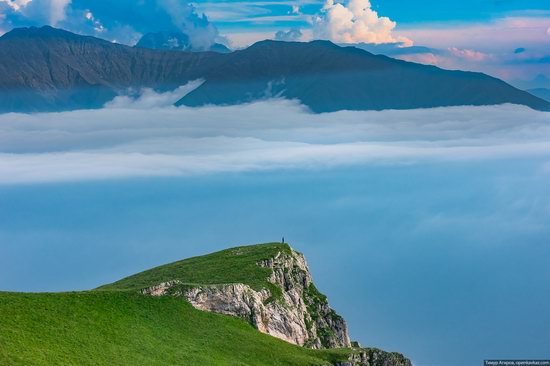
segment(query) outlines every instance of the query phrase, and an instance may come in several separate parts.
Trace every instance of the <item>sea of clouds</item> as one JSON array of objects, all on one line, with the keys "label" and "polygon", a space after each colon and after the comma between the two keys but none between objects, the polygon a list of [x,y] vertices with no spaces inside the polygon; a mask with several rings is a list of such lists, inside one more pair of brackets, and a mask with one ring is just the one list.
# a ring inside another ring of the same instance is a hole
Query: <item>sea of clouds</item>
[{"label": "sea of clouds", "polygon": [[[525,107],[510,105],[483,107],[458,107],[397,111],[339,112],[314,115],[296,101],[272,100],[237,106],[210,106],[198,108],[174,107],[172,103],[201,82],[197,82],[162,95],[146,89],[137,97],[118,96],[103,109],[50,113],[0,115],[0,184],[11,184],[159,176],[176,176],[289,168],[323,169],[332,167],[371,164],[412,164],[429,161],[449,161],[483,159],[509,159],[519,157],[538,157],[550,161],[550,114],[534,111]],[[541,172],[550,172],[550,164],[541,166]]]}]

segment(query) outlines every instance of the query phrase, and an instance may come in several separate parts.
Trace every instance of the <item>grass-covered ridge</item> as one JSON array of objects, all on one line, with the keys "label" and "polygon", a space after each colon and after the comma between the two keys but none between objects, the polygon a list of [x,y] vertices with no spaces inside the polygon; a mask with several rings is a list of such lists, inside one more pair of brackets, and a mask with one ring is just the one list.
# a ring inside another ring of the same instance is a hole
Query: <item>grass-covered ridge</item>
[{"label": "grass-covered ridge", "polygon": [[204,365],[289,365],[304,366],[332,364],[346,359],[350,350],[312,350],[298,347],[259,332],[246,322],[236,318],[197,310],[181,299],[170,297],[152,297],[129,291],[104,291],[39,294],[13,293],[0,293],[0,365]]},{"label": "grass-covered ridge", "polygon": [[212,285],[216,284],[239,283],[246,284],[256,290],[267,288],[273,291],[273,285],[267,280],[271,273],[270,269],[259,266],[258,262],[272,258],[280,252],[290,254],[291,250],[289,244],[275,243],[254,245],[232,248],[206,255],[191,258],[160,266],[125,278],[114,283],[100,287],[99,290],[138,290],[157,285],[164,282],[175,280],[179,280],[183,283],[189,284]]}]

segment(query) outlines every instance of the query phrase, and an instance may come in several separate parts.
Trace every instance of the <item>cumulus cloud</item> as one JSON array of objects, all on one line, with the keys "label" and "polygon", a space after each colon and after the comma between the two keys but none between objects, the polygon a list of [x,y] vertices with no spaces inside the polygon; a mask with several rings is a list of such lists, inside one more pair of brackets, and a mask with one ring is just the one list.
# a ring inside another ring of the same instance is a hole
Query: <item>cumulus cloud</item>
[{"label": "cumulus cloud", "polygon": [[284,41],[298,41],[301,39],[303,35],[300,29],[296,28],[293,28],[287,31],[283,31],[283,30],[276,32],[275,36],[275,40]]},{"label": "cumulus cloud", "polygon": [[273,100],[238,106],[192,108],[165,106],[174,96],[174,92],[155,96],[151,90],[139,98],[112,103],[108,109],[25,115],[21,114],[0,114],[0,184],[30,183],[75,180],[106,179],[145,176],[175,176],[288,168],[312,169],[351,165],[378,164],[410,164],[427,162],[534,157],[550,158],[550,115],[519,106],[459,107],[404,111],[358,112],[346,111],[315,115],[296,102],[284,100]]},{"label": "cumulus cloud", "polygon": [[224,43],[225,39],[219,35],[217,28],[212,24],[204,14],[199,14],[194,6],[185,0],[142,0],[137,2],[133,0],[119,0],[115,1],[99,0],[93,1],[79,0],[0,0],[0,12],[4,17],[4,29],[23,26],[39,26],[47,24],[64,28],[78,33],[99,36],[113,41],[132,45],[136,43],[142,35],[149,32],[164,31],[180,31],[188,35],[193,46],[199,48],[207,48],[215,43]]},{"label": "cumulus cloud", "polygon": [[377,12],[373,10],[369,0],[349,0],[346,4],[330,0],[326,0],[325,4],[322,9],[321,14],[314,18],[314,30],[316,38],[327,39],[339,43],[371,43],[375,44],[394,43],[400,43],[406,46],[412,46],[412,41],[405,37],[393,35],[396,23],[387,17],[379,16]]}]

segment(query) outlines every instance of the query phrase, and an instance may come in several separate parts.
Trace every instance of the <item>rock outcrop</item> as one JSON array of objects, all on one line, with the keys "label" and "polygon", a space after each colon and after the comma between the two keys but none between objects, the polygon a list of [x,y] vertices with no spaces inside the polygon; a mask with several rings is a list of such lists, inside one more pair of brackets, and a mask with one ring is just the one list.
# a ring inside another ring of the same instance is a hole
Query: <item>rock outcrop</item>
[{"label": "rock outcrop", "polygon": [[373,348],[368,348],[366,349],[361,349],[354,352],[349,356],[348,361],[340,362],[332,366],[412,366],[411,361],[399,353],[392,353]]},{"label": "rock outcrop", "polygon": [[351,344],[346,323],[329,305],[326,297],[316,289],[304,256],[293,250],[279,252],[273,257],[256,264],[272,271],[268,280],[271,285],[258,291],[245,284],[239,283],[212,285],[191,285],[176,281],[171,281],[141,290],[142,293],[155,296],[170,295],[184,298],[197,309],[239,317],[247,320],[260,331],[294,344],[314,349],[327,348],[350,348]]}]

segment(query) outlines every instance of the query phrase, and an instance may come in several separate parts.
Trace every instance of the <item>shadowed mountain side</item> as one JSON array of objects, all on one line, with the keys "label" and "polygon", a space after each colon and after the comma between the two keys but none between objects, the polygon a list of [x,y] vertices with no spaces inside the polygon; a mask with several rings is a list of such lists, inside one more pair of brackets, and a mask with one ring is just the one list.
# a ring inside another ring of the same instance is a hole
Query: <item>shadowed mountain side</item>
[{"label": "shadowed mountain side", "polygon": [[314,41],[309,43],[262,41],[244,50],[232,53],[221,68],[210,73],[203,85],[183,98],[178,104],[192,106],[211,104],[237,104],[267,97],[277,96],[299,100],[316,112],[328,112],[346,109],[353,110],[407,109],[465,105],[490,105],[508,103],[523,104],[539,110],[550,110],[550,104],[523,91],[516,89],[500,80],[481,73],[443,70],[433,66],[422,65],[371,54],[354,47],[340,47],[328,41]]},{"label": "shadowed mountain side", "polygon": [[207,69],[215,65],[214,52],[196,53],[165,51],[158,51],[142,48],[134,48],[109,42],[92,37],[82,36],[49,27],[41,28],[25,28],[13,30],[0,38],[0,111],[51,111],[100,107],[119,93],[128,88],[150,87],[162,90],[173,89],[205,74]]},{"label": "shadowed mountain side", "polygon": [[550,89],[542,88],[536,88],[538,89],[533,89],[527,90],[528,92],[537,97],[545,100],[549,102],[550,102]]},{"label": "shadowed mountain side", "polygon": [[170,90],[196,79],[204,79],[205,83],[176,103],[191,106],[236,104],[272,97],[281,97],[300,100],[314,111],[404,109],[464,105],[490,105],[508,103],[525,105],[538,110],[550,110],[550,103],[484,74],[444,70],[434,67],[399,61],[383,56],[377,56],[353,47],[339,47],[327,41],[316,41],[308,43],[262,41],[244,50],[231,53],[164,51],[119,45],[92,37],[78,35],[51,27],[33,28],[18,28],[0,37],[0,111],[7,112],[53,111],[83,108],[98,108],[118,94],[133,88],[149,87],[159,90]]}]

